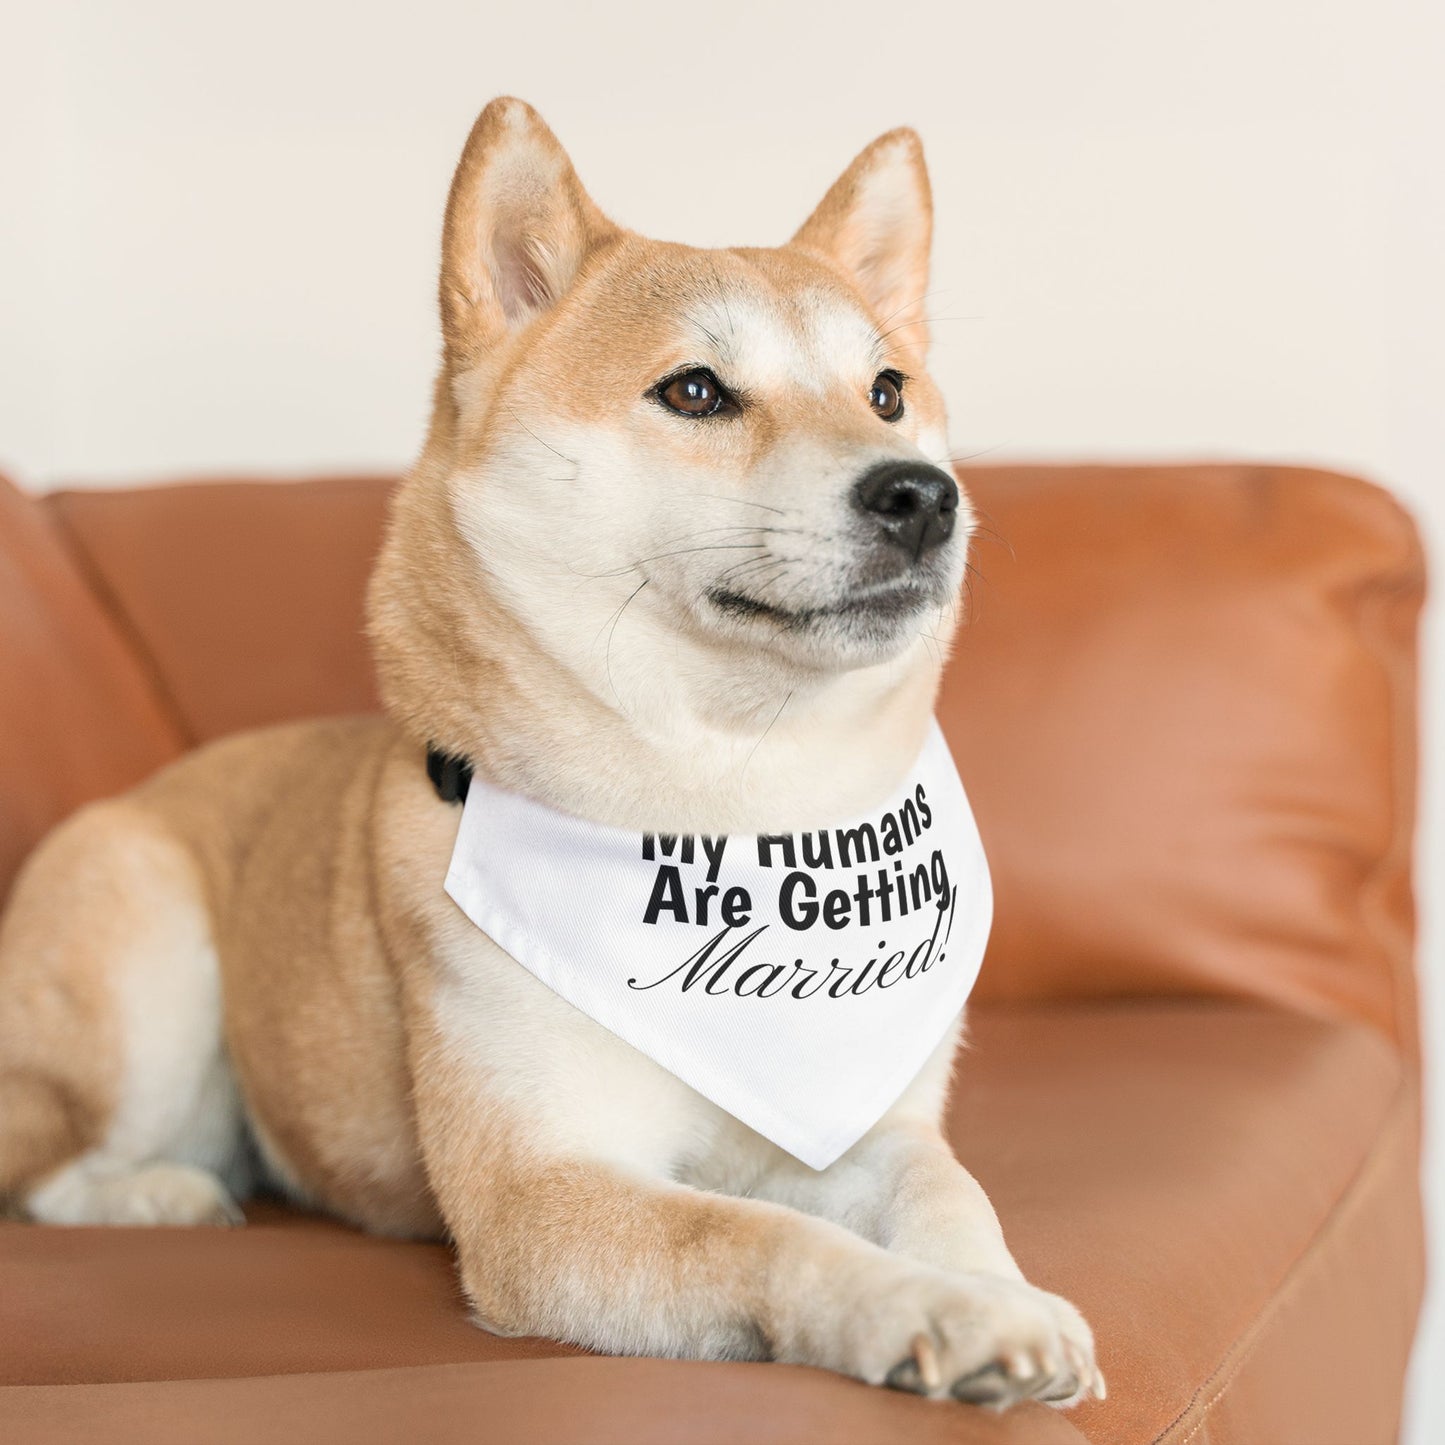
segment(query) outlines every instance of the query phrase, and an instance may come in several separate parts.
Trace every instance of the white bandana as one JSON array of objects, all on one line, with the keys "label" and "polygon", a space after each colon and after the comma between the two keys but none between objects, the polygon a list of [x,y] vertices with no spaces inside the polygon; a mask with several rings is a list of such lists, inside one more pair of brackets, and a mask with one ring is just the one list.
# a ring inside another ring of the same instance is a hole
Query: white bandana
[{"label": "white bandana", "polygon": [[951,1027],[977,976],[991,923],[992,895],[982,845],[948,746],[935,721],[917,763],[885,804],[853,822],[812,832],[775,836],[659,837],[591,823],[473,778],[446,881],[446,890],[473,923],[557,994],[760,1134],[815,1169],[824,1169],[861,1137],[898,1098]]}]

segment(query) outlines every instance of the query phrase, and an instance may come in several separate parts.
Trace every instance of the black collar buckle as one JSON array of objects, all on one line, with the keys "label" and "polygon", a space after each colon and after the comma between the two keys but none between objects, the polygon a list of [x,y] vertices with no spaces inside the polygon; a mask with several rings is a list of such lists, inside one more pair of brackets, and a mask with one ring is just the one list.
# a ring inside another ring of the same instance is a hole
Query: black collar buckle
[{"label": "black collar buckle", "polygon": [[426,758],[427,773],[440,799],[447,803],[465,802],[474,770],[464,757],[444,753],[433,746],[428,746]]}]

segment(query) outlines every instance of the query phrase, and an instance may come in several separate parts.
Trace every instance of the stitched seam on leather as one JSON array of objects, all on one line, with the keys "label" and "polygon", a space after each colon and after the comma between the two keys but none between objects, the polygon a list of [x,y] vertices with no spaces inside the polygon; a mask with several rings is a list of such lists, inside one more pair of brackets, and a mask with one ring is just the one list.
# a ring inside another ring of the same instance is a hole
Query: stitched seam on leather
[{"label": "stitched seam on leather", "polygon": [[163,671],[135,621],[105,577],[94,557],[70,523],[62,508],[54,504],[53,495],[47,499],[46,511],[93,596],[116,628],[123,642],[148,683],[167,720],[179,734],[183,751],[197,746],[198,737],[188,721],[166,679]]},{"label": "stitched seam on leather", "polygon": [[1391,1039],[1415,1073],[1419,1070],[1418,989],[1415,973],[1416,930],[1412,918],[1399,928],[1388,900],[1389,887],[1403,875],[1413,909],[1413,853],[1418,807],[1418,632],[1428,580],[1428,565],[1419,529],[1411,513],[1388,488],[1357,476],[1327,471],[1311,475],[1330,479],[1342,489],[1368,498],[1371,506],[1388,517],[1392,555],[1359,581],[1346,601],[1361,644],[1382,673],[1387,700],[1391,823],[1387,842],[1360,883],[1357,915],[1363,935],[1377,948],[1388,980]]},{"label": "stitched seam on leather", "polygon": [[[1207,1421],[1209,1413],[1224,1395],[1243,1366],[1250,1361],[1254,1349],[1305,1278],[1311,1264],[1385,1160],[1387,1151],[1377,1144],[1362,1161],[1284,1277],[1256,1315],[1231,1345],[1226,1358],[1193,1393],[1184,1408],[1154,1437],[1150,1445],[1164,1445],[1196,1410],[1199,1416],[1188,1434],[1174,1441],[1172,1445],[1187,1445]],[[1393,1128],[1403,1123],[1402,1110],[1410,1095],[1409,1085],[1402,1083],[1394,1092],[1375,1135],[1393,1135]],[[1216,1387],[1201,1404],[1201,1399],[1211,1387]]]},{"label": "stitched seam on leather", "polygon": [[[1403,870],[1413,899],[1412,856],[1416,821],[1418,676],[1412,657],[1403,660],[1388,617],[1392,609],[1412,605],[1410,638],[1416,640],[1425,578],[1425,562],[1417,534],[1401,510],[1402,521],[1409,529],[1411,561],[1387,575],[1376,578],[1362,590],[1357,608],[1360,633],[1385,673],[1389,700],[1390,778],[1393,818],[1389,843],[1364,881],[1360,891],[1360,916],[1366,932],[1387,955],[1395,1043],[1413,1066],[1418,1058],[1419,1040],[1405,1033],[1405,1000],[1417,990],[1413,967],[1415,929],[1407,924],[1404,948],[1393,944],[1390,914],[1382,899],[1394,878]],[[1418,1030],[1412,1010],[1411,1023]]]},{"label": "stitched seam on leather", "polygon": [[[1385,973],[1388,1016],[1365,1021],[1387,1036],[1415,1073],[1419,1068],[1418,1003],[1407,1011],[1406,1001],[1418,995],[1415,973],[1415,929],[1408,921],[1400,931],[1385,896],[1402,872],[1413,900],[1412,864],[1417,811],[1418,761],[1418,629],[1429,570],[1419,529],[1411,513],[1388,488],[1355,475],[1311,467],[1267,465],[1248,469],[1247,475],[1262,482],[1292,479],[1317,492],[1324,483],[1354,499],[1364,498],[1388,536],[1389,555],[1340,594],[1339,616],[1354,627],[1356,642],[1381,672],[1386,698],[1389,755],[1387,766],[1391,819],[1386,842],[1364,874],[1357,892],[1356,918],[1362,935],[1372,947],[1372,971]],[[1355,1006],[1326,1004],[1326,1013],[1355,1019],[1360,1016]],[[1394,609],[1408,608],[1408,627],[1390,616]],[[1403,947],[1396,935],[1403,930]]]}]

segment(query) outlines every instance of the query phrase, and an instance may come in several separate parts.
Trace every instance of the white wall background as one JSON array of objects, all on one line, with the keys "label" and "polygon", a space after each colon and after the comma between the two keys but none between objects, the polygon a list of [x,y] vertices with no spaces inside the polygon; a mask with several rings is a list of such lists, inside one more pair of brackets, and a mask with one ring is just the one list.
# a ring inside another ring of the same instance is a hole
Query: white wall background
[{"label": "white wall background", "polygon": [[[244,6],[197,5],[191,0],[0,0],[0,463],[32,484],[104,483],[198,471],[400,466],[420,439],[436,342],[432,302],[441,199],[473,113],[493,93],[517,92],[543,109],[603,206],[635,228],[704,244],[783,239],[862,142],[901,121],[918,126],[930,152],[938,206],[936,368],[954,405],[954,449],[1005,456],[1247,456],[1315,460],[1387,480],[1416,508],[1439,560],[1445,535],[1445,9],[1435,0],[1080,0],[659,3],[251,0]],[[1421,875],[1434,1054],[1445,1060],[1445,992],[1438,907],[1445,802],[1439,767],[1429,776],[1429,821]],[[1445,1440],[1445,1304],[1437,1294],[1418,1356],[1410,1441]],[[1438,746],[1445,717],[1445,634],[1432,628],[1428,731]],[[1431,1164],[1437,1236],[1445,1239],[1445,1143],[1437,1128]],[[1444,1070],[1436,1068],[1434,1119],[1445,1118]]]}]

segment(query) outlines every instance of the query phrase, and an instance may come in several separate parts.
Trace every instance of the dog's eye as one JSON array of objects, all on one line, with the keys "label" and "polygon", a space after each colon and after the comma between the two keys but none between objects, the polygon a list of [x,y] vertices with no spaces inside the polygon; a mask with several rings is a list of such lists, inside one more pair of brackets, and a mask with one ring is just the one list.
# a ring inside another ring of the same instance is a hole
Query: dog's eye
[{"label": "dog's eye", "polygon": [[661,402],[670,409],[681,414],[697,417],[712,415],[724,405],[726,395],[716,377],[706,369],[696,369],[671,378],[656,393]]},{"label": "dog's eye", "polygon": [[903,406],[902,396],[903,378],[898,372],[884,371],[875,378],[868,399],[874,412],[884,420],[894,421],[902,414]]}]

